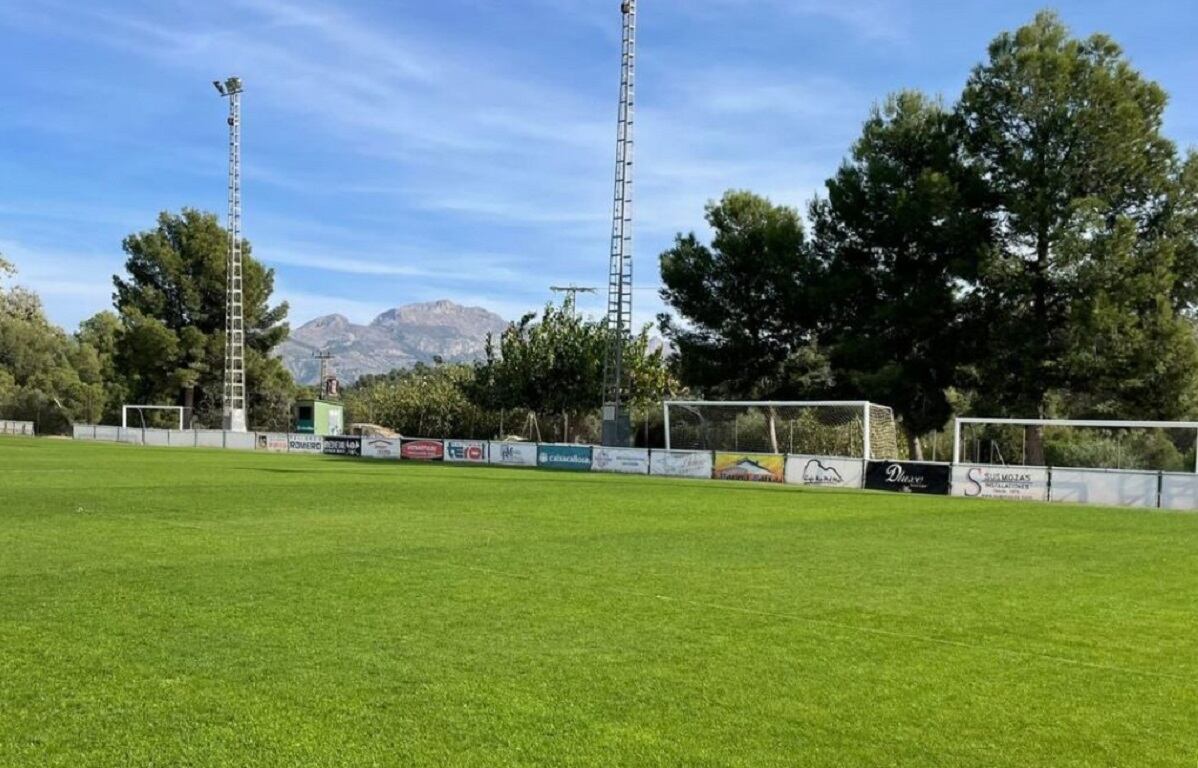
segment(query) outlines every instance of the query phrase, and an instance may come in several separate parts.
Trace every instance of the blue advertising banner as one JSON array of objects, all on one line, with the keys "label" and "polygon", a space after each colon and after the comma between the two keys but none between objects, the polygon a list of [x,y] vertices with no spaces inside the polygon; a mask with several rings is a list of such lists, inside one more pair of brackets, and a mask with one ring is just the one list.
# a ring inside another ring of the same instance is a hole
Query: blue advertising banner
[{"label": "blue advertising banner", "polygon": [[543,445],[538,445],[537,456],[537,463],[539,467],[551,469],[574,471],[590,471],[592,462],[592,448],[588,446],[564,445]]}]

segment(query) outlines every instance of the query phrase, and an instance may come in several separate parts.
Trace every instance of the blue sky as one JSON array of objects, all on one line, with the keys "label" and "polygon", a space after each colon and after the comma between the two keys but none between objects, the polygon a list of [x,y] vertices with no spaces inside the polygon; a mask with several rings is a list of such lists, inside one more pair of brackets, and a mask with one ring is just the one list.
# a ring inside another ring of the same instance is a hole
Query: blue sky
[{"label": "blue sky", "polygon": [[[553,283],[603,284],[607,261],[620,24],[617,0],[402,0],[333,3],[322,0],[117,1],[0,0],[0,70],[6,73],[0,121],[0,251],[19,264],[21,282],[40,291],[53,320],[69,327],[110,304],[111,275],[122,267],[121,237],[152,225],[157,211],[192,206],[225,214],[225,108],[209,81],[236,73],[244,78],[245,230],[258,257],[277,270],[277,296],[291,301],[293,324],[336,311],[362,323],[389,306],[442,298],[485,306],[511,318],[545,303]],[[898,88],[915,87],[953,99],[994,35],[1030,19],[1041,3],[890,0],[641,0],[637,138],[636,315],[643,322],[658,312],[656,257],[678,231],[702,229],[702,205],[731,187],[747,188],[802,208],[839,164],[872,104]],[[1076,0],[1053,5],[1076,33],[1109,32],[1125,47],[1135,64],[1173,95],[1165,131],[1184,148],[1198,144],[1198,3],[1183,1]],[[602,297],[583,298],[583,309],[600,312]]]}]

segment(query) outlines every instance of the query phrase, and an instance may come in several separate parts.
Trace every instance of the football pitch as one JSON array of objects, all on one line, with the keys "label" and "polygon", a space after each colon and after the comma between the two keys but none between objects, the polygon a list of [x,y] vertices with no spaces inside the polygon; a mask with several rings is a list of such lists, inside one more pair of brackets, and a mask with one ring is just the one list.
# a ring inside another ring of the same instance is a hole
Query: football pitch
[{"label": "football pitch", "polygon": [[408,765],[735,766],[1195,766],[1198,762],[1198,515],[795,489],[744,484],[98,444],[0,438],[0,766],[404,766]]}]

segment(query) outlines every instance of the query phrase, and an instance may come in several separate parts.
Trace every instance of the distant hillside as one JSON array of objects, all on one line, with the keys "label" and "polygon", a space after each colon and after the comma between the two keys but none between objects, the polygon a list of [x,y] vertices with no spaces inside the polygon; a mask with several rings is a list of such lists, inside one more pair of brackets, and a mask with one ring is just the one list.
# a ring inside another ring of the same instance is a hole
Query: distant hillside
[{"label": "distant hillside", "polygon": [[407,305],[382,313],[368,325],[355,325],[342,315],[330,315],[317,318],[293,330],[289,339],[278,347],[277,353],[299,383],[316,384],[319,376],[319,362],[312,357],[314,352],[325,350],[333,355],[332,368],[342,381],[349,383],[366,374],[386,373],[396,368],[410,367],[418,362],[431,363],[436,355],[448,362],[466,362],[482,359],[487,333],[498,334],[508,327],[508,322],[498,315],[479,307],[465,307],[450,301],[441,301]]}]

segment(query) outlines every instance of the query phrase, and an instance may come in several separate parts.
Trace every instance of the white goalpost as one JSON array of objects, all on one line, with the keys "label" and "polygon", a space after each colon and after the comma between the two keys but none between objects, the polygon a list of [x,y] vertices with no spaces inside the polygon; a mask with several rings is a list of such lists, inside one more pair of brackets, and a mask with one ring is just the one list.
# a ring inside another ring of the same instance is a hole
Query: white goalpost
[{"label": "white goalpost", "polygon": [[[1078,467],[1198,473],[1198,422],[1187,421],[1088,420],[1066,419],[1027,419],[960,417],[955,422],[953,456],[953,464]],[[1030,430],[1035,430],[1043,455],[1041,461],[1036,461],[1029,448]]]},{"label": "white goalpost", "polygon": [[177,412],[178,422],[177,430],[185,430],[185,407],[181,406],[145,405],[131,404],[133,405],[123,405],[122,410],[121,427],[126,429],[130,426],[128,421],[130,411],[136,412],[139,417],[139,423],[132,425],[136,428],[146,428],[144,413],[146,411],[173,411]]},{"label": "white goalpost", "polygon": [[898,459],[897,429],[891,408],[866,401],[728,401],[668,400],[663,402],[666,450],[709,450],[811,455],[862,459]]}]

